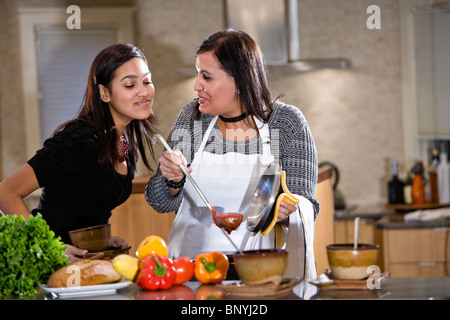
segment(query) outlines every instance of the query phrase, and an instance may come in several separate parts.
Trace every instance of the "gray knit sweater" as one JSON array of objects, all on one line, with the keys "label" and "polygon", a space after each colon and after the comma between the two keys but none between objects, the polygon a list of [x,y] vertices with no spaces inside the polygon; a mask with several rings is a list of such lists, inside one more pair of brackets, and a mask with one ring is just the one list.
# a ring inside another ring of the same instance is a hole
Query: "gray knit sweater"
[{"label": "gray knit sweater", "polygon": [[[286,173],[286,182],[290,192],[307,198],[313,205],[316,218],[319,211],[319,204],[315,198],[317,183],[318,165],[315,144],[307,122],[303,114],[298,108],[280,102],[276,102],[268,123],[271,137],[271,150],[273,155],[281,160],[282,168]],[[194,109],[197,100],[193,100],[182,108],[173,126],[167,141],[173,150],[180,150],[186,158],[189,166],[193,158],[201,143],[208,127],[213,117],[209,115],[201,114],[200,119],[196,120]],[[170,193],[161,172],[158,167],[156,174],[149,181],[145,191],[146,200],[155,210],[161,213],[177,211],[182,201],[183,189],[175,196]],[[224,139],[216,125],[207,142],[204,150],[214,153],[231,151],[249,154],[260,153],[260,140],[258,136],[248,141],[241,141],[235,142]]]}]

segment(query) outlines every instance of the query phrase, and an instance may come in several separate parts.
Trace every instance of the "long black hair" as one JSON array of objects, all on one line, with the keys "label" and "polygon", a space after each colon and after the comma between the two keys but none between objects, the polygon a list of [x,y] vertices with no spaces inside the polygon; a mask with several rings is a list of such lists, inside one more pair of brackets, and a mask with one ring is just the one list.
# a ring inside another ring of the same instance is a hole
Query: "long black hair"
[{"label": "long black hair", "polygon": [[[117,69],[128,61],[134,58],[138,58],[143,59],[147,65],[147,60],[143,53],[136,47],[130,44],[123,44],[119,43],[107,47],[100,51],[92,63],[89,74],[88,81],[82,104],[79,113],[74,119],[60,125],[55,131],[56,132],[61,130],[69,124],[81,120],[91,123],[96,129],[99,138],[100,146],[98,161],[99,165],[113,169],[119,156],[118,149],[119,133],[116,128],[110,110],[108,103],[102,101],[100,95],[99,84],[111,91],[111,82]],[[132,169],[136,171],[137,163],[137,150],[139,150],[140,156],[145,166],[150,170],[152,170],[146,155],[146,145],[151,155],[154,159],[154,153],[151,142],[153,134],[156,132],[155,126],[157,121],[152,112],[149,118],[142,120],[132,120],[127,126],[124,133],[129,145],[129,158]]]}]

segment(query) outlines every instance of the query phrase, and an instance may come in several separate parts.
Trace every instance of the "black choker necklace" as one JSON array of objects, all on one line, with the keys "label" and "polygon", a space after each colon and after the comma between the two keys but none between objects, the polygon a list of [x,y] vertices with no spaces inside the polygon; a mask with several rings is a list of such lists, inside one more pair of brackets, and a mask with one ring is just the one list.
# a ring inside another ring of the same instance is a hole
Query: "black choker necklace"
[{"label": "black choker necklace", "polygon": [[231,118],[226,118],[220,115],[219,116],[219,117],[223,122],[232,123],[241,121],[247,117],[247,115],[245,112],[239,116]]}]

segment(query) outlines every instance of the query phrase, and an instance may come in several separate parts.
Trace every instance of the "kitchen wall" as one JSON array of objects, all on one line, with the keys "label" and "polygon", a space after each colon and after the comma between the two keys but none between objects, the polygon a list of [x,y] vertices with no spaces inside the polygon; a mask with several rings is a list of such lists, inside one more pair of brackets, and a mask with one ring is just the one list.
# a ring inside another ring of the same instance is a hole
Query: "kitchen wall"
[{"label": "kitchen wall", "polygon": [[[402,116],[400,30],[398,0],[299,0],[299,19],[301,58],[327,58],[342,57],[351,59],[354,68],[347,70],[321,70],[295,75],[274,75],[271,79],[271,88],[274,96],[281,92],[287,92],[284,101],[295,105],[303,111],[310,125],[317,146],[319,161],[331,161],[337,165],[341,174],[339,187],[348,202],[362,205],[383,204],[386,198],[385,185],[389,175],[389,161],[394,160],[403,161],[403,131]],[[23,146],[25,142],[23,111],[23,99],[20,58],[19,30],[17,9],[23,7],[50,7],[76,4],[80,6],[129,5],[136,7],[135,22],[135,44],[143,49],[149,61],[156,89],[155,111],[161,122],[160,128],[166,136],[178,112],[183,105],[196,96],[192,89],[194,79],[171,75],[176,68],[194,66],[194,54],[198,46],[206,36],[225,27],[223,1],[197,0],[77,1],[47,0],[42,1],[22,0],[0,0],[0,101],[3,175],[7,176],[27,160]],[[367,7],[374,4],[381,8],[381,30],[369,30],[365,24],[369,16],[366,12]]]}]

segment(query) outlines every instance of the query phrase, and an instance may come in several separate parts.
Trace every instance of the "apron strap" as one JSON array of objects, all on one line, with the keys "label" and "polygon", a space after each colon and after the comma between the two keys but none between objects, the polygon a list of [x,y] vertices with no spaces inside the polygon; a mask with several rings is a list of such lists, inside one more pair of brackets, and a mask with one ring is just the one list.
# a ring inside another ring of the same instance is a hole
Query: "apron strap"
[{"label": "apron strap", "polygon": [[270,147],[271,145],[270,132],[268,124],[266,123],[261,122],[258,118],[253,117],[254,120],[259,132],[262,148],[264,158],[265,157],[272,157]]},{"label": "apron strap", "polygon": [[199,148],[197,152],[203,152],[204,149],[206,145],[208,138],[212,131],[217,120],[218,116],[215,116],[211,121],[205,134],[204,138],[203,138]]}]

